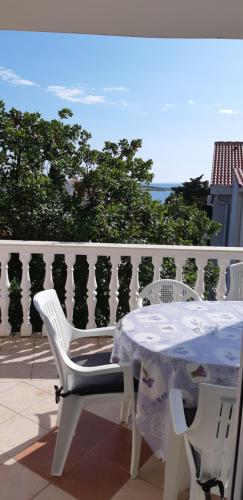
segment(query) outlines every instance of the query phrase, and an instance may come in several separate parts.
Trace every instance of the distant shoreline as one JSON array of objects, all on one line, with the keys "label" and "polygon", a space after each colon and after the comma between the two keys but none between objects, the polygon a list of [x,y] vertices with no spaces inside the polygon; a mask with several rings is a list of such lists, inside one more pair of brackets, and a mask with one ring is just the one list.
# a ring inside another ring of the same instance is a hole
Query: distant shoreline
[{"label": "distant shoreline", "polygon": [[164,203],[168,197],[173,191],[173,188],[177,187],[182,185],[182,183],[173,182],[171,183],[155,183],[147,184],[141,183],[140,186],[142,191],[144,191],[149,192],[153,200],[158,201],[162,203]]},{"label": "distant shoreline", "polygon": [[[153,184],[149,185],[141,185],[141,187],[143,190],[150,191],[167,191],[171,190],[176,187],[178,186],[174,185],[167,185],[169,186],[163,185],[158,185]],[[179,183],[178,185],[180,185]]]}]

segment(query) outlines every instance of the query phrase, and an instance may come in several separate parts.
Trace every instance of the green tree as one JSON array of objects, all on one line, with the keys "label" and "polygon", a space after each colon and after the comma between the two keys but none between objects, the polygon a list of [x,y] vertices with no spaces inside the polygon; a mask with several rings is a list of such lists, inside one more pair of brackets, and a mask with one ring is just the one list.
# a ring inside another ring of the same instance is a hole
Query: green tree
[{"label": "green tree", "polygon": [[203,209],[208,213],[207,201],[207,197],[210,192],[209,183],[207,180],[205,181],[202,180],[203,174],[201,176],[194,178],[190,178],[190,180],[185,182],[180,186],[174,187],[172,188],[173,192],[168,199],[169,200],[175,196],[183,196],[184,202],[188,205],[196,205],[199,209]]},{"label": "green tree", "polygon": [[[70,124],[66,120],[72,117],[72,113],[67,107],[58,112],[58,119],[46,120],[38,113],[22,112],[13,108],[8,111],[0,101],[0,238],[32,240],[83,241],[129,243],[203,245],[219,229],[219,225],[209,219],[198,203],[193,205],[192,192],[190,202],[185,193],[175,192],[164,205],[157,201],[153,201],[149,193],[140,188],[141,183],[149,184],[152,180],[152,160],[145,161],[137,155],[142,144],[141,139],[122,139],[117,143],[106,141],[103,150],[92,149],[89,142],[91,135],[78,124]],[[105,324],[109,316],[108,300],[109,296],[110,263],[109,257],[99,258],[96,272],[98,291],[102,291],[102,300],[98,300],[96,314],[99,324]],[[11,287],[10,309],[16,329],[21,322],[20,304],[21,265],[17,256],[13,255],[9,264]],[[85,290],[88,273],[87,261],[79,258],[75,266],[75,293],[79,303],[75,310],[75,317],[80,317],[80,311],[87,316]],[[129,258],[124,257],[119,272],[121,290],[119,308],[119,314],[123,314],[128,308],[129,282],[131,275],[131,264]],[[32,295],[43,286],[44,264],[39,256],[34,256],[30,264]],[[66,265],[62,256],[58,256],[53,265],[55,285],[62,301],[65,294]],[[140,279],[142,286],[152,278],[152,263],[145,258],[140,267]],[[173,263],[167,262],[163,270],[164,275],[173,275]],[[195,265],[186,271],[189,282],[195,275]],[[201,185],[201,177],[195,180],[196,187]]]}]

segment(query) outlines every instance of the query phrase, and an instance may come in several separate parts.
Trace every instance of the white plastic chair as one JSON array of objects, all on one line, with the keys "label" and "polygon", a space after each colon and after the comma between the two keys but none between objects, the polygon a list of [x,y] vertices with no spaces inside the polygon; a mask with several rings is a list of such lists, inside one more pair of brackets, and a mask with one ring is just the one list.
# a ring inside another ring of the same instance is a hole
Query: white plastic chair
[{"label": "white plastic chair", "polygon": [[146,286],[140,293],[138,299],[138,307],[142,307],[144,305],[144,301],[149,302],[149,304],[170,303],[173,302],[179,302],[193,300],[202,300],[198,294],[191,288],[187,285],[182,282],[176,280],[170,279],[164,279],[155,281]]},{"label": "white plastic chair", "polygon": [[[186,451],[190,472],[190,483],[186,484],[187,477],[185,472],[183,487],[190,485],[190,495],[189,500],[205,500],[205,493],[197,481],[204,483],[213,478],[222,482],[224,489],[224,497],[227,497],[228,484],[233,453],[233,445],[232,441],[234,422],[234,414],[236,399],[236,389],[231,387],[225,387],[206,384],[199,384],[199,400],[195,417],[189,428],[186,422],[185,413],[183,405],[182,392],[177,389],[170,390],[170,407],[171,413],[168,458],[166,463],[164,500],[176,500],[178,492],[181,488],[182,480],[180,467],[185,467],[181,460],[183,453],[183,443]],[[209,493],[220,496],[219,487],[214,485]],[[182,438],[184,435],[184,443]]]},{"label": "white plastic chair", "polygon": [[131,365],[127,363],[122,365],[109,363],[110,353],[99,353],[81,356],[75,359],[69,357],[69,349],[71,341],[79,338],[103,336],[113,336],[114,327],[110,327],[87,330],[78,330],[67,321],[54,289],[38,292],[34,298],[34,303],[47,329],[48,337],[55,360],[61,387],[56,389],[56,400],[61,403],[59,409],[57,422],[59,426],[53,461],[51,474],[55,476],[61,476],[69,450],[82,409],[91,404],[96,404],[102,401],[106,402],[118,398],[127,405],[131,405],[133,433],[132,440],[131,477],[136,478],[139,463],[140,449],[140,437],[135,421],[134,383]]},{"label": "white plastic chair", "polygon": [[229,266],[229,273],[230,287],[228,292],[226,296],[226,300],[243,300],[243,262],[233,264]]}]

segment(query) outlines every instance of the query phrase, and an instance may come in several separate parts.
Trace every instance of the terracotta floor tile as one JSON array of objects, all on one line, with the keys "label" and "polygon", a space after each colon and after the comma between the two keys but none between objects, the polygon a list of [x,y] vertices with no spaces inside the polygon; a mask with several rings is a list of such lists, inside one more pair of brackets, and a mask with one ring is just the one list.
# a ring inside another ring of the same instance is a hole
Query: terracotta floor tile
[{"label": "terracotta floor tile", "polygon": [[35,474],[28,469],[24,467],[20,464],[16,462],[12,463],[7,463],[0,468],[1,500],[29,500],[36,494],[40,491],[48,484],[46,480]]},{"label": "terracotta floor tile", "polygon": [[[123,427],[119,426],[110,434],[97,445],[92,451],[96,455],[101,458],[104,458],[112,461],[119,466],[125,468],[129,473],[130,469],[131,456],[132,440],[132,435],[131,431]],[[152,453],[145,443],[143,441],[140,464],[144,463]]]},{"label": "terracotta floor tile", "polygon": [[7,455],[13,456],[21,450],[27,447],[36,440],[40,437],[46,434],[46,429],[39,427],[36,423],[32,422],[28,419],[20,415],[17,415],[0,424],[0,449],[9,454]]},{"label": "terracotta floor tile", "polygon": [[129,478],[128,472],[122,468],[119,467],[111,461],[102,459],[90,452],[83,456],[79,462],[62,477],[58,478],[55,482],[55,485],[77,498],[81,500],[110,500],[112,496],[116,493]]},{"label": "terracotta floor tile", "polygon": [[[57,478],[51,476],[51,468],[53,457],[56,440],[56,430],[47,434],[33,443],[33,444],[21,451],[15,455],[15,459],[27,468],[36,473],[51,482]],[[73,441],[66,462],[64,470],[64,474],[80,460],[82,456],[87,451],[76,445]]]},{"label": "terracotta floor tile", "polygon": [[35,360],[33,364],[33,368],[31,373],[31,377],[28,378],[37,379],[56,379],[57,377],[57,370],[54,364],[55,363],[48,363],[46,362],[42,363],[37,360]]},{"label": "terracotta floor tile", "polygon": [[34,497],[34,500],[76,500],[76,497],[74,497],[70,495],[61,489],[51,484],[42,490],[38,495]]},{"label": "terracotta floor tile", "polygon": [[144,465],[140,468],[139,473],[139,477],[155,486],[161,488],[162,490],[164,483],[164,468],[165,464],[159,460],[153,455],[144,463]]},{"label": "terracotta floor tile", "polygon": [[30,379],[31,378],[32,368],[32,361],[28,363],[29,364],[19,361],[21,362],[8,363],[4,364],[0,363],[0,379],[5,382],[12,382],[21,380],[22,381],[26,379]]},{"label": "terracotta floor tile", "polygon": [[160,489],[153,485],[146,482],[139,478],[134,480],[130,480],[109,500],[162,500],[162,493]]},{"label": "terracotta floor tile", "polygon": [[78,445],[87,450],[90,450],[100,442],[114,430],[117,426],[113,423],[86,411],[83,411],[80,418],[77,428],[75,436],[75,440]]},{"label": "terracotta floor tile", "polygon": [[[45,397],[36,403],[30,406],[21,412],[22,415],[37,423],[42,427],[50,431],[56,424],[57,412],[58,406],[55,401],[54,396],[44,393]],[[1,412],[0,415],[1,418]]]},{"label": "terracotta floor tile", "polygon": [[10,409],[20,413],[25,409],[37,402],[46,397],[46,393],[40,389],[25,383],[21,381],[18,385],[15,385],[11,388],[0,393],[0,402],[4,405]]},{"label": "terracotta floor tile", "polygon": [[0,340],[0,352],[3,353],[9,353],[13,355],[14,353],[19,352],[19,353],[24,352],[30,352],[34,350],[34,346],[35,342],[33,337],[29,338],[30,337],[26,338],[9,336]]}]

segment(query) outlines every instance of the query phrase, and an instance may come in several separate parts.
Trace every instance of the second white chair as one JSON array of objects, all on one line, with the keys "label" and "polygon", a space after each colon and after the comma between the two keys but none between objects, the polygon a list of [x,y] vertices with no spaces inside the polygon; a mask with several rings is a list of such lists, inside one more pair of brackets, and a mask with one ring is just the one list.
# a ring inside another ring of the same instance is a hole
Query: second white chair
[{"label": "second white chair", "polygon": [[198,294],[194,290],[184,283],[176,280],[170,279],[161,279],[153,282],[146,286],[140,293],[138,299],[138,307],[142,307],[144,303],[149,304],[169,303],[174,302],[182,302],[193,300],[202,300]]},{"label": "second white chair", "polygon": [[243,262],[233,264],[229,266],[229,290],[226,296],[226,300],[230,300],[234,301],[243,300]]},{"label": "second white chair", "polygon": [[[236,399],[236,388],[226,387],[201,383],[199,387],[199,401],[195,417],[192,424],[188,427],[185,417],[182,394],[181,390],[175,389],[170,390],[170,427],[168,453],[165,472],[164,500],[177,500],[178,491],[183,487],[190,485],[190,495],[189,500],[205,500],[205,494],[207,489],[214,495],[227,497],[228,487],[233,450],[233,443],[234,415]],[[186,452],[190,473],[189,483],[187,484],[187,477],[185,467],[185,450]]]}]

